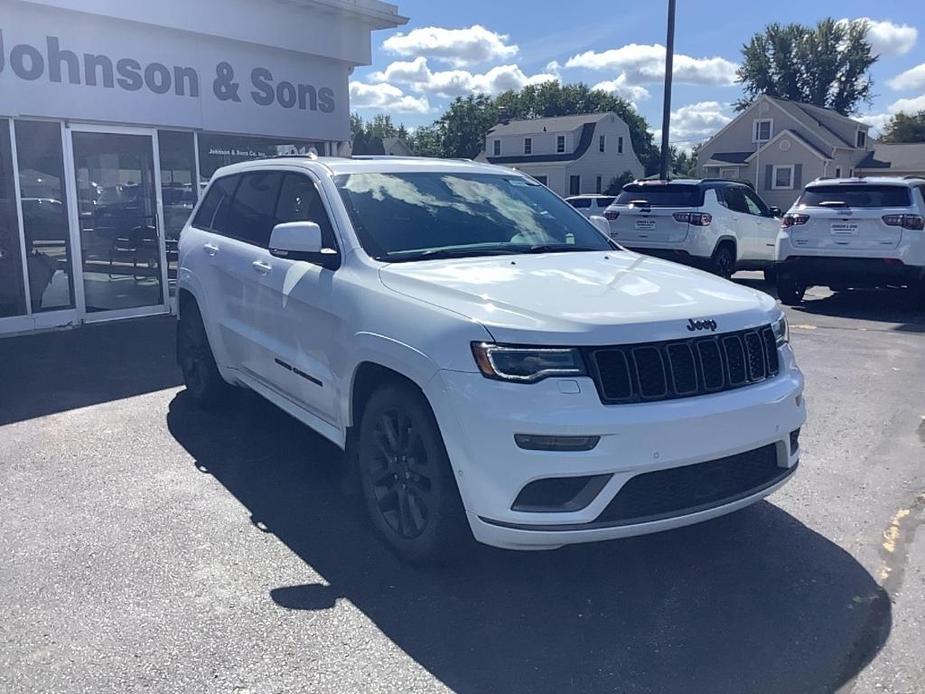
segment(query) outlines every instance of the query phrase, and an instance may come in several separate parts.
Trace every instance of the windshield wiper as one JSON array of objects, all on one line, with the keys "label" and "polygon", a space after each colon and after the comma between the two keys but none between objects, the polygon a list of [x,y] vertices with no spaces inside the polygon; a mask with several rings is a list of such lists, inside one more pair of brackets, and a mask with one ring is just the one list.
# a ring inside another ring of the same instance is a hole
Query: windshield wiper
[{"label": "windshield wiper", "polygon": [[518,248],[517,252],[534,254],[564,252],[586,252],[590,251],[607,250],[568,244],[558,243],[556,244],[536,244],[526,247]]},{"label": "windshield wiper", "polygon": [[386,262],[406,262],[424,260],[472,257],[498,255],[507,255],[519,252],[514,248],[493,248],[464,247],[460,248],[436,248],[413,252],[406,252],[377,258]]}]

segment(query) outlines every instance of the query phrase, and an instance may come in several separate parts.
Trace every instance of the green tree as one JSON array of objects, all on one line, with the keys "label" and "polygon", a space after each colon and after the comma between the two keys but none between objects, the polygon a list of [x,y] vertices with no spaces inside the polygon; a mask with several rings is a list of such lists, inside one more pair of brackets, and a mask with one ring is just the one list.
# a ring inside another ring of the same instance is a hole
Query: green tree
[{"label": "green tree", "polygon": [[612,178],[609,183],[603,194],[617,196],[622,190],[623,186],[635,180],[635,176],[629,171],[625,171],[618,177]]},{"label": "green tree", "polygon": [[884,127],[879,139],[883,142],[894,143],[902,143],[925,142],[925,110],[914,114],[898,113],[892,116]]},{"label": "green tree", "polygon": [[376,114],[371,121],[366,121],[355,112],[350,118],[352,138],[353,154],[384,154],[383,139],[390,137],[402,137],[408,140],[408,132],[403,124],[396,127],[388,114]]},{"label": "green tree", "polygon": [[770,24],[742,47],[743,60],[737,74],[746,95],[736,103],[737,110],[742,110],[762,94],[822,106],[846,115],[855,112],[862,102],[870,103],[873,85],[869,70],[879,57],[873,54],[867,38],[869,24],[864,20],[839,21],[826,17],[814,27],[797,24]]}]

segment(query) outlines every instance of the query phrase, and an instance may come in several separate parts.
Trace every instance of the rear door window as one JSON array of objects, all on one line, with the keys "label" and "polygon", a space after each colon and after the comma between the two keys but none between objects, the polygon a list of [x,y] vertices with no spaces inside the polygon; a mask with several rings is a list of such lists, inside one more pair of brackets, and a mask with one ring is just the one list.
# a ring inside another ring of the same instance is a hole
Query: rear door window
[{"label": "rear door window", "polygon": [[628,184],[616,198],[616,204],[625,205],[644,202],[653,207],[700,207],[703,203],[702,192],[698,186],[685,184],[656,184],[650,185]]},{"label": "rear door window", "polygon": [[815,186],[805,189],[799,200],[799,204],[809,206],[818,206],[870,208],[891,207],[905,207],[911,204],[909,188],[905,186],[891,185],[861,184],[863,185],[829,185]]},{"label": "rear door window", "polygon": [[597,208],[603,209],[610,206],[614,202],[615,198],[613,197],[602,197],[597,199]]},{"label": "rear door window", "polygon": [[275,215],[283,174],[278,171],[260,171],[244,174],[234,196],[229,216],[229,235],[251,244],[265,248],[268,246],[271,232],[277,222]]},{"label": "rear door window", "polygon": [[192,223],[196,228],[214,231],[218,233],[227,234],[227,218],[231,202],[240,177],[236,175],[221,178],[213,182]]},{"label": "rear door window", "polygon": [[587,198],[581,198],[577,199],[573,199],[568,201],[573,207],[578,208],[589,208],[591,205],[591,199]]}]

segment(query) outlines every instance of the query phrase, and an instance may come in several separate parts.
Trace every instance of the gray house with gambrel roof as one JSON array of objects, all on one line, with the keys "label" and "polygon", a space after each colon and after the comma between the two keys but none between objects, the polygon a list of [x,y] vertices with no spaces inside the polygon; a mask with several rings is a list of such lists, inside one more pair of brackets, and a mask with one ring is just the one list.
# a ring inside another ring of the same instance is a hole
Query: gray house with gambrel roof
[{"label": "gray house with gambrel roof", "polygon": [[478,160],[510,167],[531,175],[560,195],[568,195],[600,193],[607,188],[612,180],[629,171],[634,178],[640,178],[645,171],[634,152],[627,123],[615,113],[597,113],[504,122],[497,125],[487,133],[484,151],[478,156]]},{"label": "gray house with gambrel roof", "polygon": [[703,176],[738,179],[750,182],[768,203],[786,210],[799,194],[806,182],[819,178],[845,177],[859,174],[861,163],[868,161],[874,146],[868,135],[869,125],[824,108],[763,95],[705,143],[698,154],[698,170]]}]

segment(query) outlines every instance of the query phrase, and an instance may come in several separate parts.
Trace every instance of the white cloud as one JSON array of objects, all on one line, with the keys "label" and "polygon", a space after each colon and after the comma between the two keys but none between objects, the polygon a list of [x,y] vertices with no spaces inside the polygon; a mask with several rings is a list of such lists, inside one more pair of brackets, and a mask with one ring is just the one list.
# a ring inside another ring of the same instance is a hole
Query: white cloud
[{"label": "white cloud", "polygon": [[703,140],[711,136],[733,119],[728,113],[728,106],[715,101],[705,101],[684,106],[671,113],[671,122],[670,139],[672,143],[684,143],[690,145]]},{"label": "white cloud", "polygon": [[902,112],[910,114],[925,110],[925,94],[917,97],[900,99],[889,105],[887,109],[890,114]]},{"label": "white cloud", "polygon": [[[905,24],[899,25],[887,20],[881,21],[872,19],[868,17],[858,18],[868,22],[869,28],[867,38],[875,55],[896,55],[908,53],[916,43],[918,32],[916,28]],[[842,23],[850,20],[842,19]]]},{"label": "white cloud", "polygon": [[912,90],[925,89],[925,63],[905,71],[888,81],[889,86],[895,90]]},{"label": "white cloud", "polygon": [[354,81],[349,84],[351,107],[356,108],[374,108],[398,112],[417,113],[428,113],[431,109],[426,97],[417,98],[403,93],[401,89],[390,84],[384,83],[372,85]]},{"label": "white cloud", "polygon": [[558,79],[556,74],[544,73],[528,76],[516,64],[495,66],[484,73],[475,73],[460,69],[432,72],[425,58],[419,57],[412,61],[400,61],[392,63],[385,70],[370,74],[370,81],[406,84],[414,91],[431,93],[445,97],[465,96],[470,94],[483,93],[494,95],[507,90],[518,90],[528,85]]},{"label": "white cloud", "polygon": [[517,55],[518,46],[508,43],[509,36],[494,32],[480,25],[474,25],[468,28],[450,29],[434,26],[418,28],[406,33],[395,34],[384,41],[383,47],[386,51],[406,57],[417,56],[429,57],[443,61],[457,67],[469,66],[493,60],[505,59]]},{"label": "white cloud", "polygon": [[628,84],[625,73],[621,73],[616,79],[612,80],[599,82],[592,87],[592,89],[606,92],[625,99],[635,104],[639,101],[650,99],[651,95],[646,88],[641,86]]},{"label": "white cloud", "polygon": [[[658,82],[664,79],[665,65],[665,47],[659,44],[629,44],[619,48],[600,52],[590,51],[570,57],[564,66],[568,68],[584,68],[594,70],[620,70],[625,77],[626,83],[635,85]],[[737,64],[720,57],[704,58],[696,58],[682,54],[675,54],[674,59],[673,74],[675,81],[693,84],[708,85],[731,85],[735,83]]]},{"label": "white cloud", "polygon": [[854,116],[855,119],[871,126],[876,133],[882,132],[883,129],[887,122],[890,118],[890,114],[884,113],[869,113],[858,116]]}]

